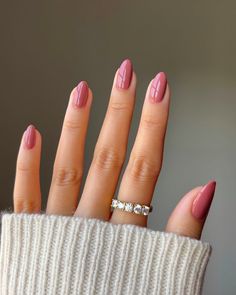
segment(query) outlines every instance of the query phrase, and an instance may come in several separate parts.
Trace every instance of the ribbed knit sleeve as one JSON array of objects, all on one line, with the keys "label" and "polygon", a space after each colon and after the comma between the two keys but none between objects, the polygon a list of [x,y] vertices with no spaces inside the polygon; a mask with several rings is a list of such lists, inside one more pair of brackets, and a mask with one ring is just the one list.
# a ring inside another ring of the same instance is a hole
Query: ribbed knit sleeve
[{"label": "ribbed knit sleeve", "polygon": [[210,244],[174,234],[155,231],[132,225],[116,225],[95,219],[39,214],[11,214],[7,213],[2,215],[2,227],[0,251],[0,294],[45,295],[104,294],[136,294],[159,294],[163,295],[178,294],[200,294],[205,271],[211,250]]}]

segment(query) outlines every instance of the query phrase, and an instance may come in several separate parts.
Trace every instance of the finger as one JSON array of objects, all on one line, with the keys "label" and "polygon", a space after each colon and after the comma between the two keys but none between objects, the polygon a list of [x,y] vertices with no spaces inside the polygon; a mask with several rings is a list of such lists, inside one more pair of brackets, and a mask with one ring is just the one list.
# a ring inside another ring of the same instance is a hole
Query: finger
[{"label": "finger", "polygon": [[[146,96],[143,107],[140,124],[134,145],[130,157],[129,162],[123,177],[118,195],[118,199],[122,201],[146,205],[150,205],[152,198],[156,182],[161,169],[163,154],[164,141],[168,117],[170,96],[170,92],[167,83],[166,77],[164,73],[159,73],[151,82],[147,90]],[[147,216],[140,215],[124,211],[117,208],[114,211],[111,218],[111,222],[118,223],[125,223],[136,224],[142,226],[146,226]]]},{"label": "finger", "polygon": [[206,219],[213,199],[216,185],[216,181],[212,181],[202,187],[198,187],[194,189],[185,195],[181,200],[177,206],[172,213],[169,219],[166,227],[166,231],[175,233],[184,236],[186,236],[197,239],[200,239],[201,235],[204,225]]},{"label": "finger", "polygon": [[83,81],[72,91],[64,120],[61,134],[54,164],[52,180],[47,205],[46,213],[50,214],[73,215],[76,209],[78,202],[78,196],[82,180],[84,160],[84,149],[89,117],[92,100],[92,94],[86,82]]},{"label": "finger", "polygon": [[130,126],[134,105],[135,97],[136,77],[132,69],[132,65],[129,60],[125,60],[121,65],[115,76],[108,107],[101,131],[95,148],[94,155],[84,188],[80,202],[75,214],[82,216],[98,218],[106,220],[110,218],[110,204],[116,188],[119,176],[125,157]]},{"label": "finger", "polygon": [[17,159],[16,168],[16,172],[14,190],[13,196],[14,210],[15,213],[35,213],[40,212],[41,208],[41,201],[40,178],[40,167],[41,145],[41,136],[40,134],[33,125],[30,125],[23,134],[18,155]]}]

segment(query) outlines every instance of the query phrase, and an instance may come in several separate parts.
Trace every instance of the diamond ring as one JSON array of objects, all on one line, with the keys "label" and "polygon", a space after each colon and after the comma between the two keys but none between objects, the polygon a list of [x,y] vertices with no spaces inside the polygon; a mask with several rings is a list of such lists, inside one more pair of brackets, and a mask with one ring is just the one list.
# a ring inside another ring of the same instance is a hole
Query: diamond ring
[{"label": "diamond ring", "polygon": [[122,201],[116,199],[112,199],[111,208],[114,209],[120,209],[120,210],[128,212],[146,216],[151,212],[152,212],[153,207],[151,206],[153,205],[149,206],[143,205],[135,203],[128,202]]}]

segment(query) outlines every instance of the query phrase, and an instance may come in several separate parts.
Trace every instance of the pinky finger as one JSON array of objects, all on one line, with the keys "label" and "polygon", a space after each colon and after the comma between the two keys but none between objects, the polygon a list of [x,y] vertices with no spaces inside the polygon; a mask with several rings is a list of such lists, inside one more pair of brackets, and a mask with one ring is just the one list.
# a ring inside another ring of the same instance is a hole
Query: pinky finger
[{"label": "pinky finger", "polygon": [[40,134],[33,125],[30,125],[23,134],[19,151],[17,160],[16,169],[16,173],[14,189],[13,197],[14,201],[14,213],[35,213],[40,212],[41,208],[41,201],[40,178],[40,167],[41,145],[41,136]]},{"label": "pinky finger", "polygon": [[216,181],[209,181],[205,186],[195,188],[184,196],[179,203],[172,213],[168,221],[166,229],[167,232],[172,232],[181,235],[186,236],[191,238],[200,239],[203,228],[214,196]]}]

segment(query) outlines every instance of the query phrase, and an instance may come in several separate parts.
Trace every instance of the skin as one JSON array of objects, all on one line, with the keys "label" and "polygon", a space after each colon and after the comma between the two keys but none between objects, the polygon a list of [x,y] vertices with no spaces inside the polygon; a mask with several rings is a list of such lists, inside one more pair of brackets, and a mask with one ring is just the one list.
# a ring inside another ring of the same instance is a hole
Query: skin
[{"label": "skin", "polygon": [[[122,89],[117,86],[116,82],[118,74],[118,69],[115,75],[108,107],[98,140],[95,147],[93,159],[88,173],[83,191],[79,200],[81,182],[83,174],[85,142],[93,96],[91,89],[88,89],[88,96],[86,104],[77,108],[73,104],[73,100],[76,94],[76,88],[72,90],[66,112],[53,169],[53,173],[46,210],[46,214],[54,214],[95,218],[115,223],[133,224],[146,227],[147,223],[147,217],[126,212],[115,209],[111,215],[110,208],[111,200],[115,192],[122,167],[125,160],[130,127],[135,104],[135,95],[137,80],[134,71],[128,89]],[[134,144],[118,192],[118,199],[133,202],[150,205],[157,180],[161,170],[163,155],[165,134],[168,120],[170,97],[170,87],[167,83],[162,101],[158,103],[151,103],[150,94],[151,81],[147,89],[138,130]],[[41,209],[40,172],[41,134],[37,129],[34,147],[27,149],[24,145],[23,135],[17,159],[15,184],[14,189],[14,212],[38,213]],[[175,233],[193,238],[200,239],[206,217],[199,220],[192,213],[193,203],[203,186],[199,186],[187,193],[181,200],[170,216],[166,226],[166,231]]]}]

